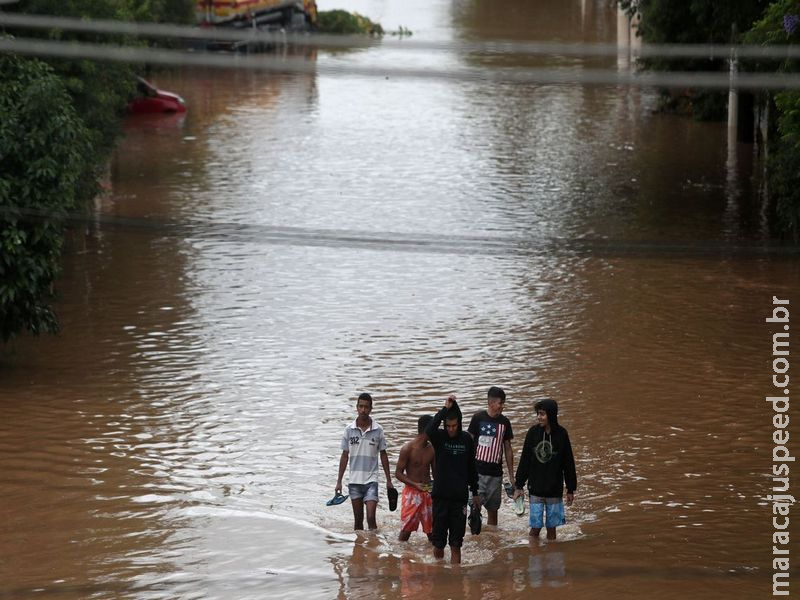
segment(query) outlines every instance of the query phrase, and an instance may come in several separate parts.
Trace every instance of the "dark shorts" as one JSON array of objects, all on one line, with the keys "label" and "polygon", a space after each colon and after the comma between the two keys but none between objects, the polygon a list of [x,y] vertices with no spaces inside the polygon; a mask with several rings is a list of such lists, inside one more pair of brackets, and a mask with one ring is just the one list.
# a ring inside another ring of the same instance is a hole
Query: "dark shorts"
[{"label": "dark shorts", "polygon": [[433,498],[433,527],[431,537],[432,544],[438,549],[442,549],[447,545],[456,548],[461,548],[466,529],[467,513],[467,505],[461,501],[446,500]]},{"label": "dark shorts", "polygon": [[481,502],[484,507],[493,510],[498,510],[501,504],[502,476],[479,475],[478,480],[478,492],[481,498]]}]

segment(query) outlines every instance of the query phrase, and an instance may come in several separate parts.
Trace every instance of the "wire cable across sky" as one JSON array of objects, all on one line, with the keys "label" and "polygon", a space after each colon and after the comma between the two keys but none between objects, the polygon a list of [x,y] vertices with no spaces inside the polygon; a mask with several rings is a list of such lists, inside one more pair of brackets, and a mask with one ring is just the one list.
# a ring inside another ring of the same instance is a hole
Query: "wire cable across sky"
[{"label": "wire cable across sky", "polygon": [[[592,69],[581,66],[538,68],[477,66],[411,68],[392,65],[353,64],[345,61],[312,61],[301,58],[271,55],[189,51],[136,46],[7,37],[0,39],[0,51],[25,55],[178,66],[195,66],[280,72],[311,73],[340,76],[389,77],[495,83],[597,85],[644,87],[690,87],[694,88],[772,90],[800,88],[800,73],[742,72],[733,75],[719,71],[687,72],[663,72],[622,69]],[[280,44],[324,48],[344,48],[385,47],[420,52],[446,51],[476,58],[509,55],[611,57],[630,54],[631,50],[611,44],[575,44],[540,42],[468,42],[458,41],[432,42],[373,38],[368,36],[341,36],[310,34],[289,34],[248,30],[207,29],[196,27],[11,14],[0,12],[0,24],[9,27],[58,29],[90,33],[154,37],[172,39]],[[800,57],[800,48],[789,46],[646,45],[633,51],[633,57],[727,58],[731,57],[775,60]]]}]

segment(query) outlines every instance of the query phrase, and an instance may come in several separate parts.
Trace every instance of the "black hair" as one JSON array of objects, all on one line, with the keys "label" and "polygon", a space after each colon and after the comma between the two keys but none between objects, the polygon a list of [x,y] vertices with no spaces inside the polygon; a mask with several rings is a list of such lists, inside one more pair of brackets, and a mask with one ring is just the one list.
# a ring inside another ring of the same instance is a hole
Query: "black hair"
[{"label": "black hair", "polygon": [[539,412],[537,411],[542,410],[547,414],[550,427],[556,429],[560,426],[558,422],[558,405],[556,401],[550,398],[544,398],[535,402],[534,407],[534,411]]},{"label": "black hair", "polygon": [[368,393],[364,392],[366,393],[361,393],[358,397],[358,401],[368,401],[370,405],[370,408],[372,408],[373,402],[372,396]]},{"label": "black hair", "polygon": [[433,420],[433,416],[429,415],[424,415],[418,418],[418,432],[421,433],[425,430],[428,424]]},{"label": "black hair", "polygon": [[460,410],[455,409],[451,408],[445,414],[445,421],[456,420],[460,421],[462,416]]},{"label": "black hair", "polygon": [[495,386],[489,388],[487,395],[487,398],[497,398],[505,401],[506,395],[502,388]]}]

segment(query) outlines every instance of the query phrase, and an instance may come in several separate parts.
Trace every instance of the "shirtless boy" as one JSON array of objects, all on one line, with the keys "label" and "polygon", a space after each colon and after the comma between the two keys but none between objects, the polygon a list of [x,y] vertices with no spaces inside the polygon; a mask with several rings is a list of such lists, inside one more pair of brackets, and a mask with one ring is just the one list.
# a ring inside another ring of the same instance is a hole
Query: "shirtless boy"
[{"label": "shirtless boy", "polygon": [[431,479],[435,455],[433,447],[424,433],[426,427],[433,417],[428,414],[419,418],[418,423],[418,435],[411,441],[404,444],[400,451],[395,473],[395,477],[405,484],[402,495],[401,512],[401,530],[399,534],[399,541],[407,541],[411,533],[417,530],[421,524],[423,532],[430,536],[432,529],[432,518]]}]

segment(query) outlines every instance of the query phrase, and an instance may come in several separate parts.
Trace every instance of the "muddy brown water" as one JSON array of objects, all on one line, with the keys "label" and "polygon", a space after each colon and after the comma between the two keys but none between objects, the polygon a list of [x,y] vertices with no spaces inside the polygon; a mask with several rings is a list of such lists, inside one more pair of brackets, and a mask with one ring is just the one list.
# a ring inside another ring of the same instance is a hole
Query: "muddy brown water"
[{"label": "muddy brown water", "polygon": [[[762,209],[751,185],[752,147],[738,146],[731,166],[724,127],[655,113],[655,91],[610,87],[519,85],[307,74],[291,75],[176,69],[153,76],[158,85],[186,97],[186,116],[130,120],[112,163],[109,194],[98,203],[96,219],[72,235],[59,290],[60,336],[20,340],[2,350],[0,374],[0,596],[79,598],[525,598],[542,593],[554,598],[671,597],[755,598],[771,593],[771,411],[763,398],[771,392],[771,297],[797,299],[800,270],[795,256],[752,248],[766,241]],[[530,543],[526,524],[504,503],[498,527],[467,538],[461,568],[435,563],[419,533],[405,546],[396,541],[400,515],[379,506],[379,533],[353,535],[349,503],[330,508],[343,426],[354,417],[354,396],[364,389],[375,395],[374,417],[386,428],[392,464],[423,413],[431,413],[454,391],[468,413],[479,409],[489,385],[505,386],[518,455],[536,397],[557,398],[577,456],[579,489],[557,543]],[[407,26],[417,39],[444,41],[505,39],[615,42],[617,15],[607,2],[376,1],[337,4],[364,13],[390,29]],[[481,59],[452,50],[422,55],[378,47],[354,52],[317,52],[318,64],[416,65],[487,64],[525,59]],[[616,59],[550,57],[538,60],[566,69],[615,68]]]}]

